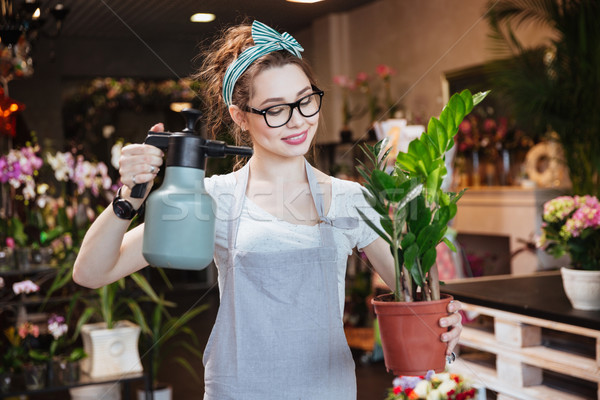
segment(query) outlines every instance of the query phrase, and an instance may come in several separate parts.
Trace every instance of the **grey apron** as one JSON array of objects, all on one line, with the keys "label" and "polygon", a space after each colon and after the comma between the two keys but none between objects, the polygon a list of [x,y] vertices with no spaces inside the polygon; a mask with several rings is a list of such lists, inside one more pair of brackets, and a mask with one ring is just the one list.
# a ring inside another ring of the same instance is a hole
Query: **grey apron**
[{"label": "grey apron", "polygon": [[306,161],[307,177],[315,205],[322,222],[318,224],[321,241],[320,247],[277,252],[247,252],[236,249],[237,233],[248,181],[249,165],[242,168],[235,190],[235,198],[228,224],[228,239],[229,249],[228,262],[218,273],[224,274],[219,312],[204,353],[205,377],[205,400],[284,400],[356,400],[355,366],[345,338],[340,310],[337,281],[336,251],[331,223],[324,216],[322,196],[317,196],[317,183],[310,166]]}]

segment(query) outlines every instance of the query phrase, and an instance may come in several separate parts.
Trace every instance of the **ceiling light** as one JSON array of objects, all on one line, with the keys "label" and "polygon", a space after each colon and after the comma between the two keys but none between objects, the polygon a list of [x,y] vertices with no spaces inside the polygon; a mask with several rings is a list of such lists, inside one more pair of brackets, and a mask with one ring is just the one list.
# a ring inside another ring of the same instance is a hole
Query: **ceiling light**
[{"label": "ceiling light", "polygon": [[205,23],[213,21],[216,17],[214,14],[210,13],[195,13],[197,14],[193,14],[190,18],[190,21],[195,22],[200,22]]},{"label": "ceiling light", "polygon": [[180,112],[184,109],[193,107],[191,106],[193,105],[189,102],[172,102],[170,105],[170,110],[174,111],[175,112]]},{"label": "ceiling light", "polygon": [[316,3],[324,0],[287,0],[288,2],[303,3]]}]

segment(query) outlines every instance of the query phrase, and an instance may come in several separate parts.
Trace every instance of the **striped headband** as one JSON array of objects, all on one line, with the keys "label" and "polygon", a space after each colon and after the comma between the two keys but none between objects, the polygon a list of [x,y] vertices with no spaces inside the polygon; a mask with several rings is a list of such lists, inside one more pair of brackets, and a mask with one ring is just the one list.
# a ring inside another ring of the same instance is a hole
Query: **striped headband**
[{"label": "striped headband", "polygon": [[252,25],[252,34],[254,46],[244,50],[232,64],[228,67],[223,80],[223,97],[225,102],[229,107],[232,103],[232,97],[235,84],[238,79],[255,60],[269,53],[280,50],[286,50],[301,59],[301,52],[305,50],[291,35],[286,32],[280,34],[275,30],[268,26],[258,21],[254,21]]}]

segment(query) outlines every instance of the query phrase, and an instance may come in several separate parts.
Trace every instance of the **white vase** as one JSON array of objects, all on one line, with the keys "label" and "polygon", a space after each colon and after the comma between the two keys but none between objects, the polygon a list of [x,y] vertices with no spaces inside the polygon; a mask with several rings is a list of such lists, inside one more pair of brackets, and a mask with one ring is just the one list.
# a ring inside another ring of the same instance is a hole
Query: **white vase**
[{"label": "white vase", "polygon": [[81,370],[93,378],[99,378],[122,374],[142,372],[143,370],[139,355],[138,344],[140,333],[140,327],[129,321],[119,321],[113,329],[107,329],[105,323],[87,324],[83,326],[81,331],[84,350],[89,356],[81,360]]},{"label": "white vase", "polygon": [[[153,400],[172,400],[172,386],[168,385],[163,386],[163,387],[153,390]],[[144,390],[138,389],[137,392],[137,400],[146,400],[146,394]]]},{"label": "white vase", "polygon": [[571,303],[573,308],[580,310],[600,310],[600,271],[578,270],[562,267],[561,272],[564,290]]},{"label": "white vase", "polygon": [[71,400],[96,400],[100,399],[105,400],[121,400],[121,385],[118,383],[107,383],[109,384],[91,385],[72,388],[69,389],[69,393],[71,397]]}]

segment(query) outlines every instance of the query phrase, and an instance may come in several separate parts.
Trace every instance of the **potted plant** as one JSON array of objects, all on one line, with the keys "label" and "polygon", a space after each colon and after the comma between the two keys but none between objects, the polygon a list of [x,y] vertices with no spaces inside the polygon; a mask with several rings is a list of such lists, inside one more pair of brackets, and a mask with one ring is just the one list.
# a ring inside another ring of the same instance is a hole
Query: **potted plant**
[{"label": "potted plant", "polygon": [[600,310],[600,204],[597,197],[588,195],[584,196],[560,196],[545,203],[542,216],[542,233],[537,245],[556,258],[568,255],[571,261],[569,267],[562,267],[561,272],[564,290],[574,309],[589,310]]},{"label": "potted plant", "polygon": [[21,370],[26,358],[26,349],[21,345],[22,338],[18,335],[15,327],[12,326],[3,331],[7,342],[3,348],[4,350],[2,355],[0,355],[0,392],[9,392],[15,375],[21,371]]},{"label": "potted plant", "polygon": [[[162,301],[144,277],[139,273],[134,273],[128,278],[124,278],[95,290],[97,295],[90,299],[85,298],[78,293],[76,297],[84,302],[85,308],[77,322],[76,335],[81,333],[85,352],[90,356],[81,363],[82,371],[95,378],[119,374],[140,372],[143,370],[139,356],[138,343],[140,332],[146,333],[150,332],[145,316],[139,302],[158,302]],[[134,285],[126,285],[129,280],[134,281]],[[99,322],[87,323],[94,318]]]},{"label": "potted plant", "polygon": [[[373,146],[366,145],[365,152],[373,165],[370,169],[362,162],[358,169],[364,180],[364,195],[380,216],[381,228],[359,211],[364,220],[390,245],[395,267],[395,286],[393,294],[379,296],[372,300],[379,325],[386,368],[398,375],[423,375],[429,370],[442,371],[445,366],[445,344],[438,339],[444,329],[439,326],[438,320],[445,315],[450,296],[440,297],[439,280],[435,265],[438,244],[443,241],[454,251],[454,245],[445,238],[448,223],[456,214],[458,201],[463,193],[446,192],[442,188],[442,182],[447,173],[444,154],[454,146],[454,137],[462,120],[488,93],[472,95],[467,89],[461,93],[453,95],[439,117],[430,119],[426,132],[409,144],[407,152],[398,154],[390,174],[385,172],[388,152],[385,148],[385,140]],[[414,353],[415,349],[423,349],[421,353]]]},{"label": "potted plant", "polygon": [[[158,371],[164,360],[165,356],[173,351],[177,347],[181,347],[189,354],[201,360],[203,355],[198,340],[196,332],[187,325],[192,320],[206,309],[208,305],[196,306],[179,315],[172,315],[169,310],[173,305],[165,301],[164,295],[160,294],[161,301],[154,303],[150,319],[149,331],[142,335],[141,346],[142,357],[150,374],[154,400],[172,400],[172,389],[170,385],[158,381]],[[175,361],[189,372],[192,377],[200,382],[202,382],[196,371],[185,357],[174,357]],[[137,395],[140,400],[145,400],[145,392],[140,390]],[[181,340],[181,335],[185,335],[189,340]]]}]

